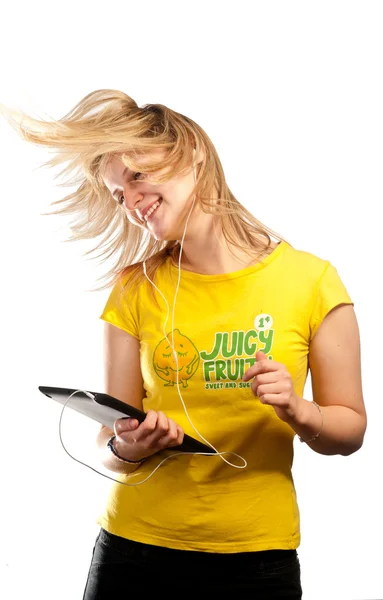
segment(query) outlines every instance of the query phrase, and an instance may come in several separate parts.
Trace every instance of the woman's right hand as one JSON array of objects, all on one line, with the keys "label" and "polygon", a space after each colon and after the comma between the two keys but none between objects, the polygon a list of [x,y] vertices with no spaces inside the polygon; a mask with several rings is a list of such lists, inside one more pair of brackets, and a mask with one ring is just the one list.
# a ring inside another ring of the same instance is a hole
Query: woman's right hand
[{"label": "woman's right hand", "polygon": [[142,460],[162,450],[180,445],[182,443],[184,435],[183,429],[161,411],[157,412],[149,410],[144,421],[140,424],[138,420],[133,418],[125,418],[117,419],[114,424],[114,430],[115,434],[114,447],[118,455],[127,460],[138,461]]}]

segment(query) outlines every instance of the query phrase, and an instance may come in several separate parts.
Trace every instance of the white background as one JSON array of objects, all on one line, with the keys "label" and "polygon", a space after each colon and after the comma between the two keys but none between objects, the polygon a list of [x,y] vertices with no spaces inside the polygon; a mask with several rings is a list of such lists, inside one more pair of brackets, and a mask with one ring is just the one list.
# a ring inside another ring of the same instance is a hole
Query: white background
[{"label": "white background", "polygon": [[[383,133],[383,36],[383,4],[378,1],[275,1],[111,2],[82,2],[13,4],[3,8],[0,29],[0,102],[43,116],[61,118],[87,93],[100,88],[122,89],[139,103],[160,102],[192,118],[204,128],[218,149],[231,190],[260,220],[287,238],[294,246],[333,262],[353,299],[361,331],[364,394],[370,423],[362,450],[349,457],[324,457],[296,441],[294,471],[302,522],[301,566],[304,600],[362,600],[383,598],[382,566],[382,434],[383,430],[381,350],[382,323],[381,292],[382,259],[381,232]],[[88,292],[106,269],[81,257],[91,245],[63,243],[69,232],[64,218],[41,216],[51,202],[69,191],[57,187],[52,171],[36,169],[50,154],[20,140],[3,118],[0,122],[1,264],[1,379],[2,467],[1,596],[7,600],[34,597],[43,600],[81,600],[98,526],[95,521],[103,506],[110,482],[68,458],[61,446],[58,434],[59,406],[39,393],[37,385],[58,385],[98,390],[102,385],[102,322],[98,319],[108,292]],[[63,419],[63,438],[69,452],[97,467],[92,445],[98,427],[76,418],[68,410]],[[163,575],[171,589],[172,569]],[[309,379],[304,397],[312,398]]]}]

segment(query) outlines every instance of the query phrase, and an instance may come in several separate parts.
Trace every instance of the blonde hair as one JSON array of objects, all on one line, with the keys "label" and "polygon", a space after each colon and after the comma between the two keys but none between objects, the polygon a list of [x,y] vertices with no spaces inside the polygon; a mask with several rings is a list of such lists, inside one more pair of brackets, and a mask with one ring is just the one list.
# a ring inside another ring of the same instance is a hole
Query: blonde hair
[{"label": "blonde hair", "polygon": [[261,255],[271,246],[270,235],[280,240],[284,239],[257,220],[234,196],[227,185],[221,163],[214,145],[203,129],[191,119],[160,104],[149,104],[139,107],[133,99],[121,91],[102,89],[88,94],[66,115],[58,120],[47,121],[33,118],[0,105],[0,110],[22,137],[27,141],[54,149],[56,153],[53,158],[42,165],[53,167],[65,164],[59,175],[68,177],[63,185],[78,186],[74,192],[51,204],[56,209],[47,214],[65,214],[75,217],[70,223],[71,240],[96,238],[99,243],[86,254],[97,253],[102,263],[115,255],[115,263],[102,279],[104,283],[99,289],[106,288],[128,270],[132,270],[131,284],[138,283],[144,278],[141,262],[146,260],[148,276],[153,279],[158,268],[170,255],[175,262],[179,255],[180,245],[176,240],[156,241],[147,231],[131,223],[124,208],[118,205],[105,185],[102,176],[111,157],[121,152],[124,164],[134,171],[140,171],[139,159],[152,149],[164,149],[165,158],[161,160],[162,177],[158,174],[159,164],[158,160],[145,164],[145,173],[151,174],[151,183],[162,183],[190,169],[193,162],[193,149],[198,157],[201,150],[203,158],[200,166],[194,192],[203,210],[220,218],[223,233],[228,243],[247,252],[251,256]]}]

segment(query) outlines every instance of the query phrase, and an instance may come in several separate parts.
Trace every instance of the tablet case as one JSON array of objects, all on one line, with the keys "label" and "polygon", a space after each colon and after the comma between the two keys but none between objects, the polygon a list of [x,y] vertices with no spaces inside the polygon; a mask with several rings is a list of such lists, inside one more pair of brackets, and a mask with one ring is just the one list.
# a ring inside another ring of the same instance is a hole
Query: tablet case
[{"label": "tablet case", "polygon": [[[68,402],[67,398],[77,390],[58,387],[39,386],[39,390],[46,396],[64,405],[67,402],[66,406],[112,429],[113,429],[115,420],[121,418],[129,416],[135,418],[141,423],[146,417],[146,413],[138,409],[107,394],[92,392],[87,392],[94,397],[93,399],[86,395],[83,391],[78,391]],[[200,452],[212,454],[217,453],[211,447],[186,434],[185,433],[183,443],[180,445],[168,449],[170,450],[188,452]]]}]

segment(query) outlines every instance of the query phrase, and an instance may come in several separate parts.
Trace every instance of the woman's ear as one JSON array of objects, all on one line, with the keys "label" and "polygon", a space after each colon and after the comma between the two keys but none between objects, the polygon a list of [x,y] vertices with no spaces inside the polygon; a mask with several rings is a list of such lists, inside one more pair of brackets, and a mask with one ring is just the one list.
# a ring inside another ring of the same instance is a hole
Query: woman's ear
[{"label": "woman's ear", "polygon": [[205,154],[201,146],[200,148],[199,146],[198,151],[195,146],[193,149],[193,162],[195,166],[196,166],[202,163],[205,158]]}]

